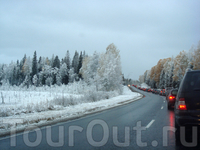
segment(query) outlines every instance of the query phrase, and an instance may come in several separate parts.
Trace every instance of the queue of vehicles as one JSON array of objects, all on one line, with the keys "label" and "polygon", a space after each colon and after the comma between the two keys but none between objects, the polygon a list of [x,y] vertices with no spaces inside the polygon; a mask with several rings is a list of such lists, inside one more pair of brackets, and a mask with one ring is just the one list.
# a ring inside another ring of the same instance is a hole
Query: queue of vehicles
[{"label": "queue of vehicles", "polygon": [[168,105],[168,109],[173,109],[174,107],[175,102],[177,93],[178,93],[178,89],[169,87],[165,89],[158,89],[148,88],[140,87],[136,85],[132,84],[134,85],[131,85],[141,90],[148,92],[150,92],[154,94],[158,94],[162,96],[166,96],[166,100]]},{"label": "queue of vehicles", "polygon": [[158,95],[166,96],[166,90],[164,89],[159,89],[147,88],[141,87],[133,84],[132,86],[133,86],[139,89],[147,92],[151,92],[155,94],[160,94]]},{"label": "queue of vehicles", "polygon": [[[192,144],[194,144],[194,145],[198,143],[197,140],[200,141],[200,70],[189,70],[191,69],[187,70],[178,89],[172,89],[174,88],[168,89],[162,89],[160,90],[156,89],[137,87],[136,85],[132,85],[134,86],[141,90],[145,91],[150,92],[164,96],[166,96],[166,100],[168,105],[168,109],[172,109],[173,107],[174,115],[174,119],[175,129],[176,127],[175,133],[176,143],[183,144],[183,138],[185,141],[186,135],[184,134],[188,133],[187,137],[188,137],[193,140]],[[193,141],[195,140],[196,142]]]}]

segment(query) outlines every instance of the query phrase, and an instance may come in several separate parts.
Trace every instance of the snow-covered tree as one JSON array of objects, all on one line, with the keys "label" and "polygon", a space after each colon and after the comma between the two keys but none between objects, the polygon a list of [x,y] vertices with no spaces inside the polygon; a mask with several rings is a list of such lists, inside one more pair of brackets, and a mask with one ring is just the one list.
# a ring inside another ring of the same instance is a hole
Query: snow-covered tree
[{"label": "snow-covered tree", "polygon": [[[89,56],[84,58],[81,70],[80,71],[80,72],[82,75],[84,79],[84,81],[88,83],[88,84],[92,84],[96,83],[96,85],[98,84],[97,81],[98,83],[97,78],[97,72],[99,65],[99,59],[100,55],[96,52],[95,51],[93,55],[89,57]],[[98,87],[97,88],[98,90]]]},{"label": "snow-covered tree", "polygon": [[26,55],[24,55],[24,56],[20,62],[19,65],[19,83],[17,84],[20,84],[24,81],[25,77],[25,75],[23,71],[23,67],[25,62],[27,58],[26,59]]},{"label": "snow-covered tree", "polygon": [[195,49],[192,62],[193,66],[193,69],[196,70],[200,70],[200,40],[196,50]]},{"label": "snow-covered tree", "polygon": [[51,86],[53,81],[52,77],[47,77],[46,81],[45,79],[45,84],[49,86]]},{"label": "snow-covered tree", "polygon": [[17,85],[17,81],[18,83],[17,78],[17,66],[14,66],[13,70],[13,74],[11,78],[12,78],[11,83],[11,85]]},{"label": "snow-covered tree", "polygon": [[186,70],[188,67],[188,60],[187,53],[184,51],[183,51],[179,53],[174,60],[174,64],[173,79],[173,86],[175,87],[179,87],[180,84],[182,80]]},{"label": "snow-covered tree", "polygon": [[69,80],[68,68],[67,67],[66,63],[64,62],[61,66],[60,71],[59,69],[59,74],[61,79],[61,83],[66,84],[68,84]]},{"label": "snow-covered tree", "polygon": [[164,85],[165,83],[164,87],[172,87],[172,79],[174,67],[174,65],[173,56],[172,58],[168,58],[164,65],[164,68],[163,69],[165,73],[164,80],[165,80]]},{"label": "snow-covered tree", "polygon": [[43,59],[40,55],[38,62],[38,72],[42,71],[42,69],[45,64],[45,58],[43,56]]},{"label": "snow-covered tree", "polygon": [[23,66],[22,71],[23,72],[25,76],[29,76],[31,73],[32,65],[30,57],[26,58],[26,59]]},{"label": "snow-covered tree", "polygon": [[56,76],[56,84],[60,86],[62,83],[62,78],[60,73],[57,73]]},{"label": "snow-covered tree", "polygon": [[82,68],[83,59],[82,50],[79,57],[79,60],[77,73],[80,79],[81,77],[82,79],[82,76],[80,72],[81,66]]},{"label": "snow-covered tree", "polygon": [[52,76],[51,71],[51,66],[47,65],[44,65],[42,69],[43,70],[39,72],[39,84],[42,85],[46,85],[46,80],[47,78]]},{"label": "snow-covered tree", "polygon": [[66,63],[68,71],[69,69],[70,71],[71,65],[70,61],[71,62],[70,58],[70,54],[68,49],[66,55],[64,59],[64,63]]},{"label": "snow-covered tree", "polygon": [[140,75],[139,78],[140,83],[144,83],[144,75]]},{"label": "snow-covered tree", "polygon": [[112,42],[106,49],[106,53],[101,55],[99,62],[99,66],[97,71],[98,73],[98,79],[103,86],[103,90],[108,91],[118,90],[119,93],[123,92],[122,91],[121,84],[122,86],[122,78],[121,63],[120,59],[119,50],[118,51],[116,47]]},{"label": "snow-covered tree", "polygon": [[31,79],[30,76],[30,74],[27,74],[25,78],[25,79],[21,85],[23,86],[27,86],[25,87],[29,88]]},{"label": "snow-covered tree", "polygon": [[164,76],[160,74],[163,73],[164,75],[164,72],[162,72],[163,68],[163,66],[165,63],[167,59],[160,59],[157,64],[156,67],[155,74],[155,78],[154,79],[156,83],[157,88],[159,85],[159,83],[161,79],[161,77],[165,77]]},{"label": "snow-covered tree", "polygon": [[54,54],[53,54],[51,59],[49,60],[48,58],[49,64],[52,68],[53,66],[54,61],[55,57]]},{"label": "snow-covered tree", "polygon": [[76,50],[72,61],[72,66],[74,69],[74,73],[77,74],[78,74],[78,70],[79,60],[79,55],[77,51]]},{"label": "snow-covered tree", "polygon": [[54,60],[52,68],[58,68],[59,70],[60,66],[60,61],[57,55]]},{"label": "snow-covered tree", "polygon": [[36,86],[37,86],[38,82],[38,78],[36,74],[35,74],[32,79],[33,84]]},{"label": "snow-covered tree", "polygon": [[69,82],[72,83],[74,82],[76,75],[74,72],[74,68],[71,68],[68,73],[69,73]]},{"label": "snow-covered tree", "polygon": [[32,78],[35,74],[36,76],[38,72],[38,68],[37,55],[35,50],[32,62]]},{"label": "snow-covered tree", "polygon": [[[45,62],[44,64],[47,65],[51,66],[51,62],[48,57],[46,57]],[[52,65],[53,65],[53,64],[52,63]]]},{"label": "snow-covered tree", "polygon": [[160,75],[159,88],[164,89],[165,87],[165,80],[166,82],[165,76],[165,72],[163,68]]}]

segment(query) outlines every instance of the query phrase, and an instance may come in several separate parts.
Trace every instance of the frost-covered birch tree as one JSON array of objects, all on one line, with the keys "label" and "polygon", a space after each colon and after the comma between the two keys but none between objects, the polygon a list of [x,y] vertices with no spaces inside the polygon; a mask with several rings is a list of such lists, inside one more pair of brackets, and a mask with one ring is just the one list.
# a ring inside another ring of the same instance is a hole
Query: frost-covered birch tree
[{"label": "frost-covered birch tree", "polygon": [[99,66],[99,59],[100,55],[96,52],[95,51],[93,55],[89,57],[89,56],[84,58],[81,70],[80,69],[80,73],[81,73],[83,77],[85,82],[89,84],[97,83],[97,70]]},{"label": "frost-covered birch tree", "polygon": [[112,42],[106,49],[106,53],[102,54],[99,61],[99,66],[97,71],[98,77],[98,79],[103,86],[103,90],[107,91],[111,91],[118,90],[119,93],[123,92],[122,91],[122,79],[121,62],[120,58],[119,49],[118,51],[116,47]]},{"label": "frost-covered birch tree", "polygon": [[174,60],[174,64],[173,79],[173,86],[175,87],[179,87],[180,84],[182,80],[186,70],[188,66],[188,60],[187,53],[184,51],[183,51],[179,53]]},{"label": "frost-covered birch tree", "polygon": [[195,70],[199,70],[200,68],[200,40],[196,50],[194,52],[193,59],[192,63],[194,67],[192,68]]}]

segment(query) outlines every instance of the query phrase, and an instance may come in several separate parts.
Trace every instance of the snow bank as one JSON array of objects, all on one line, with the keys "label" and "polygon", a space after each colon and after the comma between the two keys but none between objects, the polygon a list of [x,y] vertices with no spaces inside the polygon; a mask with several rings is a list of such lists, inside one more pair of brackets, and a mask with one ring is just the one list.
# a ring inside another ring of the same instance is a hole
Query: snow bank
[{"label": "snow bank", "polygon": [[[114,95],[118,95],[114,92],[108,93],[104,100],[96,101],[90,100],[86,100],[87,96],[83,94],[75,94],[63,92],[63,90],[58,89],[54,89],[49,92],[46,88],[46,92],[41,90],[42,91],[22,91],[18,90],[13,91],[5,90],[5,89],[0,91],[4,98],[5,104],[0,104],[0,116],[1,114],[0,123],[0,135],[5,133],[9,131],[12,127],[16,126],[16,128],[21,129],[25,128],[31,125],[37,125],[48,124],[52,122],[64,120],[69,119],[73,117],[79,117],[88,114],[103,110],[121,105],[141,98],[142,96],[141,94],[133,92],[127,87],[124,87],[123,95],[116,96]],[[67,103],[64,106],[64,102],[69,102]]]}]

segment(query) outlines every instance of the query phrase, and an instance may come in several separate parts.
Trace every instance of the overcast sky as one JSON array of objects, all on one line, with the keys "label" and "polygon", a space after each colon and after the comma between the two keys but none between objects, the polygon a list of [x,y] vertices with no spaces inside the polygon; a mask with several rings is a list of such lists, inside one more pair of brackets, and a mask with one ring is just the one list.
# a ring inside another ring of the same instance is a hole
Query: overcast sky
[{"label": "overcast sky", "polygon": [[21,60],[25,54],[32,58],[35,50],[38,56],[51,57],[53,53],[63,59],[68,49],[72,58],[76,49],[79,52],[85,50],[88,55],[92,55],[96,51],[100,53],[105,52],[108,45],[114,43],[120,51],[122,67],[122,70],[126,78],[138,79],[145,71],[151,69],[161,59],[177,55],[180,51],[184,50],[188,51],[192,45],[197,45],[200,38],[200,0],[53,0],[0,0],[0,63],[9,63],[13,61]]}]

